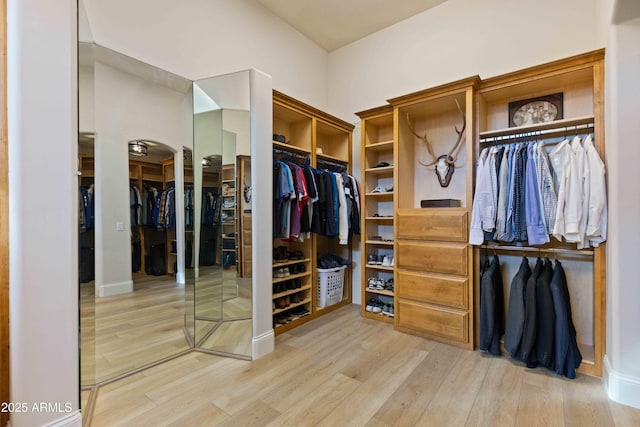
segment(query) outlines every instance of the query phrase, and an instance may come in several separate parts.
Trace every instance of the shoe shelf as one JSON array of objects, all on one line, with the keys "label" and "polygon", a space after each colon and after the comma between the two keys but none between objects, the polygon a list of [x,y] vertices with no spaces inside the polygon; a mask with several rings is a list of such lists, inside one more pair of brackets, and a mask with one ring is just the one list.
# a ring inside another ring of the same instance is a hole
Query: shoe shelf
[{"label": "shoe shelf", "polygon": [[363,317],[368,318],[374,320],[385,322],[390,324],[394,324],[394,317],[387,316],[382,313],[375,313],[364,311],[362,314]]},{"label": "shoe shelf", "polygon": [[364,290],[368,293],[372,293],[385,296],[394,297],[394,293],[393,291],[385,290],[376,290],[367,288]]},{"label": "shoe shelf", "polygon": [[393,220],[394,218],[392,216],[388,216],[380,217],[381,216],[376,217],[372,216],[367,216],[369,217],[364,218],[368,221],[391,222],[393,222]]},{"label": "shoe shelf", "polygon": [[303,291],[311,289],[311,285],[307,285],[299,288],[290,289],[279,293],[275,293],[272,295],[272,299],[276,299],[297,293]]},{"label": "shoe shelf", "polygon": [[375,245],[392,246],[394,245],[394,242],[392,241],[374,240],[367,240],[366,243],[367,244]]},{"label": "shoe shelf", "polygon": [[303,305],[311,303],[311,298],[308,298],[298,303],[293,303],[291,304],[287,307],[281,309],[277,309],[273,310],[272,315],[276,315],[281,313]]},{"label": "shoe shelf", "polygon": [[371,174],[393,174],[394,168],[394,166],[384,166],[386,167],[369,168],[365,169],[365,172]]},{"label": "shoe shelf", "polygon": [[333,161],[344,163],[346,161],[345,159],[330,155],[326,154],[317,154],[316,157],[318,159],[324,160]]},{"label": "shoe shelf", "polygon": [[[380,297],[385,303],[391,301],[394,296],[393,291],[381,289],[369,289],[368,282],[370,278],[380,279],[384,282],[394,277],[394,267],[368,263],[368,258],[372,256],[379,258],[393,256],[394,241],[378,239],[377,236],[394,237],[394,218],[395,192],[397,176],[395,152],[397,147],[394,138],[394,119],[393,108],[388,105],[357,113],[361,120],[361,168],[364,194],[362,212],[361,248],[362,261],[365,271],[362,275],[362,316],[368,318],[394,324],[393,318],[376,313],[366,311],[367,301],[371,298],[376,299]],[[384,189],[383,193],[374,190]]]},{"label": "shoe shelf", "polygon": [[394,267],[389,267],[378,265],[372,265],[368,264],[364,267],[371,269],[386,271],[392,272],[394,271]]},{"label": "shoe shelf", "polygon": [[305,277],[311,275],[311,271],[309,271],[301,273],[293,274],[287,275],[289,276],[275,278],[275,276],[272,280],[272,283],[277,283],[285,281],[292,279]]},{"label": "shoe shelf", "polygon": [[311,260],[308,258],[303,258],[305,259],[289,260],[281,262],[273,262],[272,265],[273,268],[277,268],[295,264],[297,264],[305,262],[309,262]]}]

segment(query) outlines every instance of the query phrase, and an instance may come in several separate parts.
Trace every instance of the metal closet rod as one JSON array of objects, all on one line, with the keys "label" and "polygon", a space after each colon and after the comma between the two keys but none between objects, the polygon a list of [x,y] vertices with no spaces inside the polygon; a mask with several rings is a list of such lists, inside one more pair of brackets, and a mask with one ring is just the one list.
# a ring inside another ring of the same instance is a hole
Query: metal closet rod
[{"label": "metal closet rod", "polygon": [[331,166],[344,170],[346,170],[346,165],[344,164],[326,160],[320,159],[316,159],[316,163],[325,165],[326,167],[327,165]]},{"label": "metal closet rod", "polygon": [[522,252],[549,253],[573,254],[576,255],[591,256],[595,255],[593,250],[586,250],[554,248],[542,248],[523,246],[512,246],[494,245],[486,244],[479,247],[486,249],[505,251]]},{"label": "metal closet rod", "polygon": [[545,135],[565,133],[569,136],[574,132],[582,131],[595,128],[593,123],[587,123],[572,126],[562,127],[542,130],[523,132],[517,132],[517,128],[514,128],[514,133],[506,135],[492,137],[480,138],[480,143],[494,143],[498,144],[503,143],[510,143],[521,142],[515,140],[538,138]]},{"label": "metal closet rod", "polygon": [[293,158],[296,158],[304,160],[309,160],[310,157],[308,155],[304,155],[296,153],[296,152],[279,149],[273,148],[273,153],[276,154],[284,154]]}]

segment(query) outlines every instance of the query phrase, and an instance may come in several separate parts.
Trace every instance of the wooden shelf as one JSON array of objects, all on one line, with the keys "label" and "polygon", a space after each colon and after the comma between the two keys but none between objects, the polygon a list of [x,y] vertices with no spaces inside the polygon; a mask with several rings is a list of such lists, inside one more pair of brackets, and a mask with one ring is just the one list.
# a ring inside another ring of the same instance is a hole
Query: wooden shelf
[{"label": "wooden shelf", "polygon": [[391,223],[394,219],[394,217],[392,216],[385,217],[387,216],[379,217],[371,217],[372,216],[364,218],[369,221],[391,221]]},{"label": "wooden shelf", "polygon": [[222,251],[225,252],[235,252],[236,250],[236,248],[232,249],[223,248]]},{"label": "wooden shelf", "polygon": [[392,246],[394,245],[394,241],[389,241],[371,240],[366,240],[365,244],[380,245],[388,246]]},{"label": "wooden shelf", "polygon": [[381,313],[375,313],[364,311],[363,313],[363,317],[374,320],[379,321],[381,321],[392,324],[394,323],[394,317],[390,317],[385,315]]},{"label": "wooden shelf", "polygon": [[500,129],[482,132],[479,133],[480,139],[491,138],[540,131],[552,129],[562,129],[572,127],[579,125],[590,124],[594,123],[594,116],[585,116],[574,118],[557,120],[552,122],[541,123],[532,125]]},{"label": "wooden shelf", "polygon": [[301,302],[293,304],[290,304],[290,306],[281,309],[277,309],[272,312],[272,316],[280,313],[285,312],[294,308],[307,304],[311,302],[311,298],[307,298]]},{"label": "wooden shelf", "polygon": [[285,262],[273,262],[271,267],[275,268],[282,267],[294,264],[297,264],[310,261],[310,259],[308,258],[303,258],[305,259],[297,260],[289,260]]},{"label": "wooden shelf", "polygon": [[272,283],[277,283],[285,281],[292,279],[305,277],[311,275],[311,272],[308,271],[303,273],[291,274],[288,276],[280,278],[275,278],[275,276],[272,280]]},{"label": "wooden shelf", "polygon": [[386,296],[393,297],[395,296],[393,291],[383,290],[373,290],[366,287],[365,290],[365,292],[377,294]]},{"label": "wooden shelf", "polygon": [[394,165],[389,165],[391,166],[369,168],[365,169],[365,172],[369,174],[379,175],[386,174],[393,174],[394,170]]},{"label": "wooden shelf", "polygon": [[274,331],[275,335],[281,334],[301,325],[317,317],[311,314],[305,316],[299,317],[285,324],[276,324]]},{"label": "wooden shelf", "polygon": [[272,295],[272,299],[275,299],[294,294],[303,291],[310,289],[311,289],[311,285],[308,285],[304,286],[300,287],[302,288],[297,288],[285,291],[278,293]]},{"label": "wooden shelf", "polygon": [[318,154],[316,155],[317,159],[324,160],[332,161],[346,164],[348,163],[348,160],[325,154]]},{"label": "wooden shelf", "polygon": [[373,151],[379,151],[392,150],[393,148],[394,141],[392,140],[388,140],[390,141],[384,141],[368,145],[365,145],[365,149]]},{"label": "wooden shelf", "polygon": [[394,194],[394,192],[392,191],[390,192],[372,193],[367,193],[365,194],[366,196],[382,198],[392,198]]},{"label": "wooden shelf", "polygon": [[367,268],[377,270],[393,272],[394,271],[394,267],[387,267],[379,265],[370,265],[368,264],[364,267]]},{"label": "wooden shelf", "polygon": [[311,150],[309,150],[292,145],[283,143],[276,141],[272,141],[273,145],[274,148],[297,153],[302,154],[309,155],[311,154]]}]

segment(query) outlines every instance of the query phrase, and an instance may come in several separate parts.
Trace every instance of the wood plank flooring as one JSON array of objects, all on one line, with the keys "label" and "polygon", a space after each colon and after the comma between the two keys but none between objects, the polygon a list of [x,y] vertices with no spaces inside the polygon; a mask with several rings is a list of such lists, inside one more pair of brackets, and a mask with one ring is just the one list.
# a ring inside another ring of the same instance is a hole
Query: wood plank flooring
[{"label": "wood plank flooring", "polygon": [[278,336],[274,353],[252,362],[215,356],[195,351],[163,364],[99,388],[91,426],[97,426],[245,426],[415,426],[640,426],[640,410],[613,403],[607,399],[600,379],[581,375],[574,380],[564,379],[542,369],[530,370],[505,358],[491,357],[394,331],[390,325],[359,317],[359,306],[347,306]]}]

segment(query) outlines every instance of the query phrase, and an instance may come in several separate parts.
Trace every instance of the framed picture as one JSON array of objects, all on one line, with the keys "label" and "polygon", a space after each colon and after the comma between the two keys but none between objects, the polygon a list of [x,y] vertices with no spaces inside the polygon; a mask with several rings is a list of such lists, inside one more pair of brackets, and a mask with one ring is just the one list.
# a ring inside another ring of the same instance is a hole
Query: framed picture
[{"label": "framed picture", "polygon": [[518,101],[510,102],[508,106],[509,116],[509,127],[517,127],[531,125],[559,120],[563,118],[563,93],[557,93]]}]

